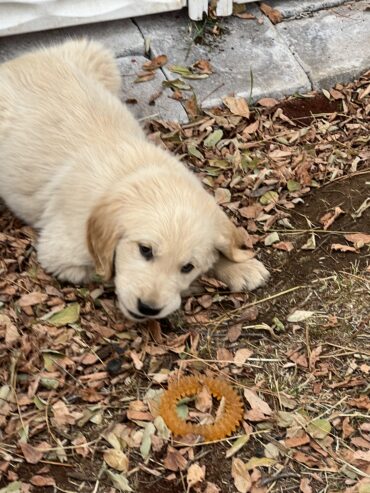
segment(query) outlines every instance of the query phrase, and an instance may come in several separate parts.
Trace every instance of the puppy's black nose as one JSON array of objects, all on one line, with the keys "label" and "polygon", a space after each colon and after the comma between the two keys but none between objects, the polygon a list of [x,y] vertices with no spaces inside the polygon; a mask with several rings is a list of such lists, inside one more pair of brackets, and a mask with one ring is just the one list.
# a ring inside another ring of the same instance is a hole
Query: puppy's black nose
[{"label": "puppy's black nose", "polygon": [[158,315],[161,311],[161,309],[154,308],[151,306],[144,303],[143,303],[141,299],[138,299],[137,308],[138,306],[138,311],[142,314],[146,316],[154,316]]}]

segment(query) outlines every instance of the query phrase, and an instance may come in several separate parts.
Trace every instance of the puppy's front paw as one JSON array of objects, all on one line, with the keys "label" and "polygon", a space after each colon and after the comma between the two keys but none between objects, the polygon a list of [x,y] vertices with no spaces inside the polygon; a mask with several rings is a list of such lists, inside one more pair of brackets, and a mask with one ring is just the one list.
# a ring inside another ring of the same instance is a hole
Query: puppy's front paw
[{"label": "puppy's front paw", "polygon": [[254,290],[261,286],[265,285],[270,276],[269,272],[261,262],[254,258],[238,263],[232,262],[224,258],[221,258],[214,267],[214,273],[216,277],[228,285],[231,290],[235,292],[239,292],[246,289],[250,291]]},{"label": "puppy's front paw", "polygon": [[93,272],[92,268],[85,266],[71,266],[67,267],[64,267],[55,272],[59,280],[63,281],[67,281],[76,284],[83,284],[91,281],[92,276]]}]

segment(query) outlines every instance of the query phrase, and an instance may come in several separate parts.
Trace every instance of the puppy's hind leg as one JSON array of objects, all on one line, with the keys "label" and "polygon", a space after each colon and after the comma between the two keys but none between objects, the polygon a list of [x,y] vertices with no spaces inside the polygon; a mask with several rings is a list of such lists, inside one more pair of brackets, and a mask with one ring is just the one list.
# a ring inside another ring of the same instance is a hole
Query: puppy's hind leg
[{"label": "puppy's hind leg", "polygon": [[100,43],[89,39],[83,38],[84,39],[71,40],[59,45],[50,48],[56,56],[60,56],[72,63],[86,75],[98,81],[106,87],[113,94],[118,95],[121,87],[121,79],[117,64],[112,53]]}]

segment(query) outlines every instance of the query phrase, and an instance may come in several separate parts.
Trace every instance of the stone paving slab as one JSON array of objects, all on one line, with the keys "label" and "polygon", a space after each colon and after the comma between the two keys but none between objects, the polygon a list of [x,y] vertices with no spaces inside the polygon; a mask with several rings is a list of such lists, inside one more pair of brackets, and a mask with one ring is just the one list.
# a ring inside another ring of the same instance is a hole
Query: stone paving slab
[{"label": "stone paving slab", "polygon": [[327,88],[334,86],[337,82],[346,83],[352,80],[370,68],[370,11],[365,8],[369,6],[368,0],[362,0],[332,9],[318,12],[311,17],[293,20],[279,24],[275,27],[289,45],[293,53],[304,69],[311,81],[314,89]]},{"label": "stone paving slab", "polygon": [[340,5],[349,1],[347,0],[271,0],[267,3],[281,12],[284,18],[297,17],[305,16],[317,11]]},{"label": "stone paving slab", "polygon": [[[259,18],[263,18],[263,24],[259,24],[256,20],[244,20],[233,17],[223,19],[228,33],[217,39],[214,45],[210,47],[192,43],[189,33],[190,20],[184,11],[171,13],[160,16],[137,17],[136,21],[145,38],[150,38],[151,55],[167,54],[170,64],[188,66],[200,59],[209,59],[215,72],[208,79],[187,81],[193,86],[199,102],[204,108],[219,105],[225,95],[233,94],[251,99],[255,101],[263,97],[273,97],[277,98],[297,92],[307,92],[312,88],[306,75],[270,21],[264,16],[254,4],[247,9]],[[169,70],[168,65],[163,68],[166,75],[170,80],[179,77]],[[250,78],[253,73],[253,84]]]},{"label": "stone paving slab", "polygon": [[124,19],[115,21],[86,25],[54,30],[38,32],[0,38],[0,63],[8,59],[13,58],[22,53],[40,46],[63,41],[69,38],[77,38],[85,36],[93,38],[102,42],[115,53],[115,56],[142,55],[144,52],[144,42],[139,30],[131,19]]},{"label": "stone paving slab", "polygon": [[[188,121],[187,115],[181,103],[171,98],[172,89],[162,87],[162,81],[166,79],[162,71],[158,70],[156,72],[155,78],[149,81],[138,83],[134,83],[138,73],[142,71],[141,67],[148,59],[142,56],[131,56],[117,59],[122,77],[122,101],[126,103],[135,116],[141,119],[155,118],[183,122]],[[161,95],[152,103],[150,103],[151,99],[159,94]]]}]

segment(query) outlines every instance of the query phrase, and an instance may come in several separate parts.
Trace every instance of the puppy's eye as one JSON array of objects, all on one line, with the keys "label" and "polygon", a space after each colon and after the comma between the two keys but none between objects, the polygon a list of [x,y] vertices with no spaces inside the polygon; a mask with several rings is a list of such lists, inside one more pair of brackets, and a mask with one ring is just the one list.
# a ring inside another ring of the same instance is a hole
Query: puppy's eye
[{"label": "puppy's eye", "polygon": [[151,260],[153,257],[153,253],[152,248],[144,245],[142,245],[140,243],[139,248],[140,252],[143,257],[147,260]]},{"label": "puppy's eye", "polygon": [[194,265],[190,263],[186,264],[181,267],[181,272],[183,273],[187,273],[191,272],[194,268]]}]

